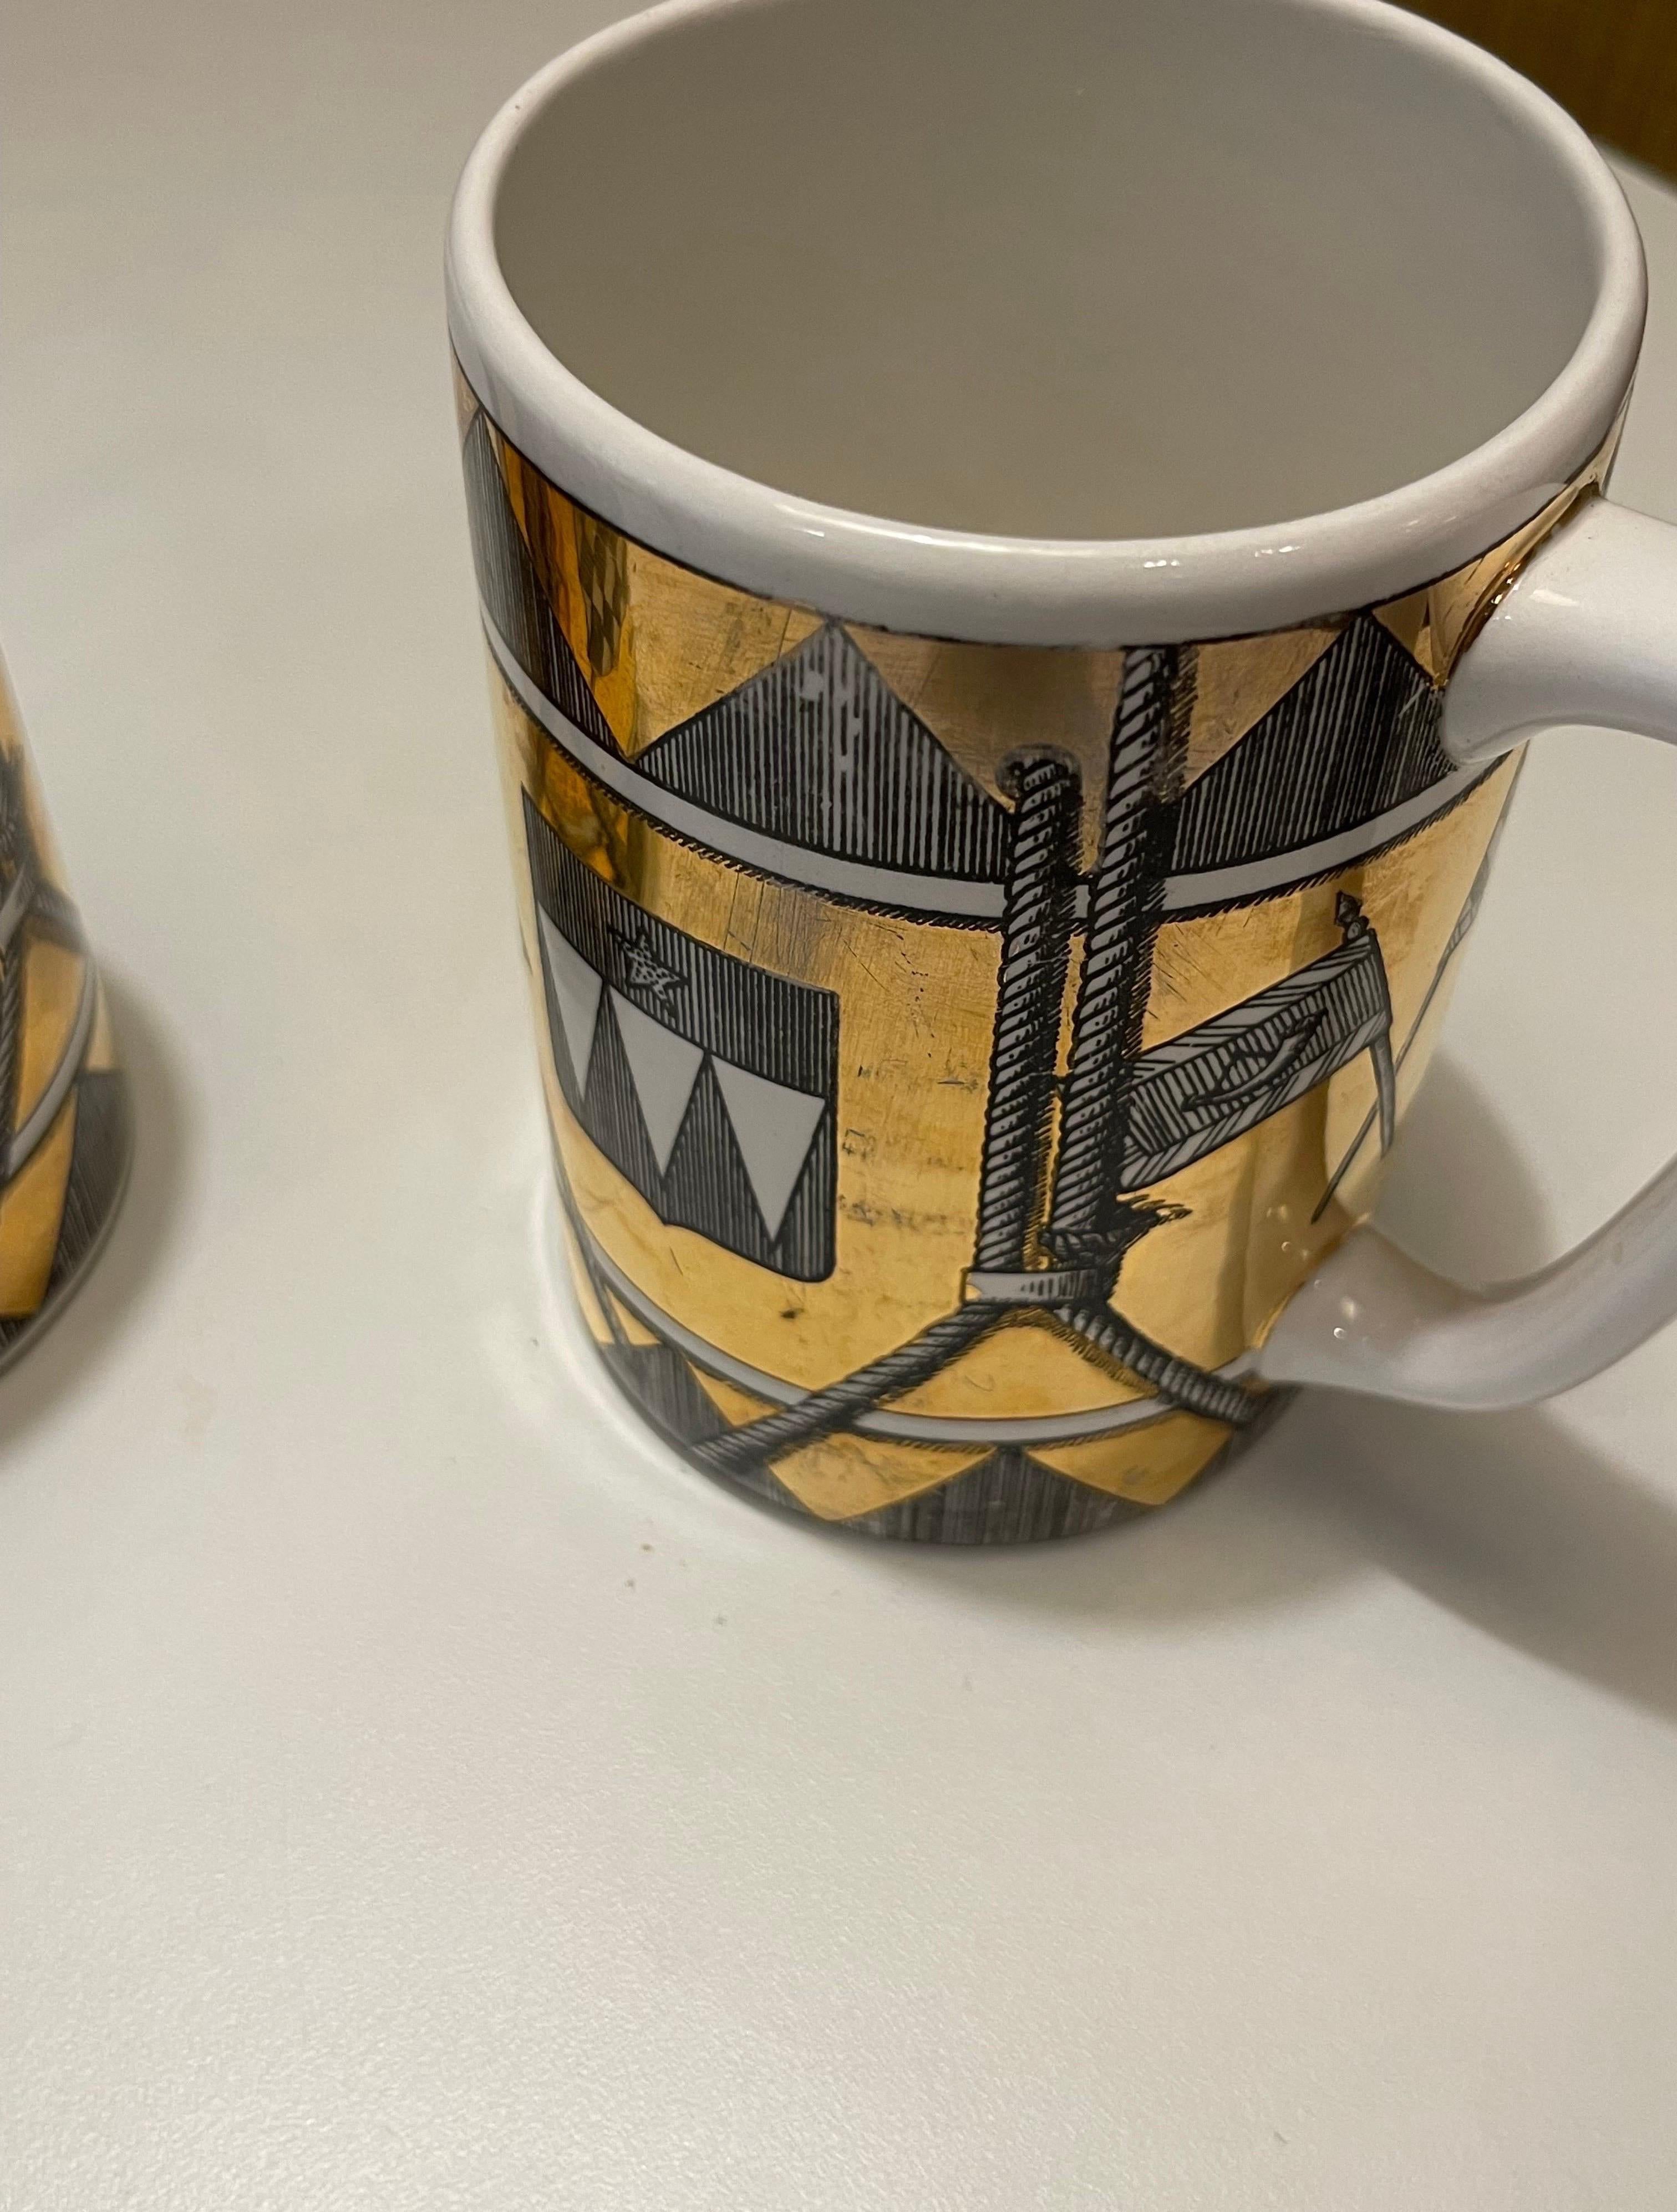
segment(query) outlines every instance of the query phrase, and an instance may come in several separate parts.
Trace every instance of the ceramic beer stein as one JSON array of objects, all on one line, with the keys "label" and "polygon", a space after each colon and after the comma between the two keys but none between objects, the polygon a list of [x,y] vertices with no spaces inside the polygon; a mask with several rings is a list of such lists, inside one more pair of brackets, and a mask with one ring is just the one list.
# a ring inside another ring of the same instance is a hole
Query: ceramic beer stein
[{"label": "ceramic beer stein", "polygon": [[1677,733],[1677,536],[1603,497],[1644,315],[1640,243],[1617,185],[1585,136],[1545,96],[1482,52],[1377,0],[678,1],[593,38],[534,78],[490,125],[465,167],[448,235],[448,295],[470,514],[556,1171],[578,1296],[608,1370],[649,1421],[701,1468],[818,1519],[879,1534],[968,1543],[1077,1533],[1156,1508],[1307,1382],[1467,1407],[1519,1403],[1595,1372],[1677,1309],[1677,1224],[1668,1178],[1557,1269],[1486,1297],[1440,1280],[1363,1226],[1447,1005],[1528,736],[1562,721]]}]

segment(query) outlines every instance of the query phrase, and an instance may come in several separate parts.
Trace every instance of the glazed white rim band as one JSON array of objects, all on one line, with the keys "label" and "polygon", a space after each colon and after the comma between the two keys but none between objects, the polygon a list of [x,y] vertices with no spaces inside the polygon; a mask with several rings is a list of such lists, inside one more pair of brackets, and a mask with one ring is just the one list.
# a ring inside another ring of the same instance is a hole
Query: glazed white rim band
[{"label": "glazed white rim band", "polygon": [[[999,925],[1006,889],[1000,880],[969,879],[888,868],[789,842],[712,811],[665,787],[580,728],[528,677],[484,610],[484,632],[501,674],[528,714],[587,775],[650,821],[722,858],[794,886],[869,906],[967,924]],[[1458,769],[1376,817],[1303,848],[1225,866],[1167,877],[1163,900],[1165,915],[1181,915],[1265,896],[1332,873],[1401,839],[1443,811],[1496,769],[1494,763]],[[1075,905],[1079,919],[1086,909],[1087,885],[1079,883]]]},{"label": "glazed white rim band", "polygon": [[598,33],[536,74],[489,124],[465,163],[449,220],[446,267],[450,334],[465,377],[518,448],[568,495],[647,547],[731,585],[842,618],[928,636],[984,642],[1109,647],[1218,638],[1285,628],[1398,597],[1480,557],[1538,514],[1601,449],[1631,382],[1645,315],[1646,284],[1640,238],[1617,181],[1583,130],[1547,95],[1480,48],[1382,0],[1269,0],[1335,16],[1472,84],[1516,135],[1541,147],[1575,197],[1595,255],[1595,300],[1573,356],[1528,409],[1470,454],[1393,492],[1323,514],[1229,532],[1151,540],[1058,540],[993,537],[908,525],[825,506],[751,481],[659,437],[594,393],[550,353],[516,305],[500,268],[493,239],[496,193],[513,149],[551,100],[588,72],[677,23],[753,3],[756,0],[666,0],[665,4]]},{"label": "glazed white rim band", "polygon": [[[982,1419],[874,1411],[858,1415],[846,1425],[860,1433],[900,1442],[972,1446],[1069,1443],[1103,1437],[1169,1418],[1181,1409],[1148,1395],[1113,1407],[1085,1409],[1060,1415]],[[706,1370],[777,1406],[795,1407],[811,1393],[760,1370],[720,1349],[672,1318],[632,1281],[568,1208],[565,1216],[574,1231],[586,1238],[590,1258],[624,1305],[647,1328]],[[1252,1370],[1259,1354],[1250,1350],[1213,1373],[1231,1381]]]}]

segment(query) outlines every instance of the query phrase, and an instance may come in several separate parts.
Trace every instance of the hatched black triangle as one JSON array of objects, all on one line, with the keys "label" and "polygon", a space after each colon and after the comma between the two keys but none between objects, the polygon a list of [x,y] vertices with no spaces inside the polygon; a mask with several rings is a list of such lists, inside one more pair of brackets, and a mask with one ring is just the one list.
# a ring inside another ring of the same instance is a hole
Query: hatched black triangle
[{"label": "hatched black triangle", "polygon": [[496,457],[488,418],[479,410],[467,434],[463,453],[469,520],[477,580],[484,609],[526,677],[586,735],[615,753],[619,749],[574,651],[564,636],[538,580],[530,549],[520,529]]},{"label": "hatched black triangle", "polygon": [[677,1350],[665,1345],[642,1346],[610,1344],[600,1347],[609,1371],[654,1425],[679,1443],[701,1444],[722,1433],[728,1425],[696,1379],[689,1364]]},{"label": "hatched black triangle", "polygon": [[603,1000],[598,1018],[586,1089],[580,1103],[580,1118],[596,1144],[661,1216],[662,1177],[643,1115],[630,1066],[608,994]]},{"label": "hatched black triangle", "polygon": [[1151,1509],[1073,1480],[1044,1466],[1017,1446],[993,1450],[985,1459],[945,1484],[846,1523],[872,1534],[915,1541],[965,1544],[1036,1541],[1086,1533],[1119,1521],[1142,1517]]},{"label": "hatched black triangle", "polygon": [[1367,613],[1358,616],[1295,685],[1211,769],[1188,788],[1179,805],[1172,869],[1190,872],[1243,863],[1302,848],[1372,819],[1449,775],[1455,767],[1438,740],[1443,696],[1382,623]]},{"label": "hatched black triangle", "polygon": [[984,880],[1001,878],[1011,826],[1010,814],[963,770],[839,626],[829,623],[734,691],[668,732],[637,759],[641,772],[707,810],[791,843],[884,867]]}]

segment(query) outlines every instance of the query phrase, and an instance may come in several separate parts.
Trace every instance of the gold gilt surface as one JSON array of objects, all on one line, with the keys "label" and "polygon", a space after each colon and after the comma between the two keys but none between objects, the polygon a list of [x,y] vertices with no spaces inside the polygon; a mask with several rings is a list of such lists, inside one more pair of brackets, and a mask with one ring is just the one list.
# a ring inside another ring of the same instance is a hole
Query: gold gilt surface
[{"label": "gold gilt surface", "polygon": [[[74,1152],[76,1101],[73,1089],[43,1139],[17,1175],[0,1192],[0,1319],[22,1319],[36,1310],[46,1296],[60,1235]],[[70,951],[26,922],[6,958],[21,963],[21,1033],[18,1056],[16,1120],[24,1121],[49,1085],[74,1028],[82,992],[85,954]],[[16,708],[3,672],[0,669],[0,754],[20,784],[29,835],[43,877],[61,891],[66,889],[58,851],[27,754]],[[109,1024],[101,996],[83,1066],[92,1071],[113,1066]]]},{"label": "gold gilt surface", "polygon": [[[736,1359],[806,1389],[827,1383],[901,1343],[957,1303],[970,1257],[999,958],[996,933],[878,915],[752,875],[677,842],[614,799],[548,740],[490,665],[528,963],[545,1040],[520,795],[527,792],[572,851],[628,896],[714,948],[841,998],[836,1265],[825,1281],[793,1283],[658,1217],[573,1121],[543,1047],[547,1103],[568,1179],[598,1243],[660,1309]],[[1302,1100],[1159,1187],[1152,1195],[1182,1209],[1127,1255],[1116,1303],[1145,1331],[1200,1364],[1217,1367],[1257,1344],[1290,1293],[1373,1204],[1382,1163],[1370,1143],[1319,1223],[1310,1220],[1333,1167],[1374,1100],[1366,1054]],[[600,623],[598,521],[578,509],[502,441],[499,452],[541,576],[614,734],[631,755],[750,678],[811,633],[817,618],[696,576],[610,532],[613,606]],[[1507,761],[1452,810],[1391,849],[1312,886],[1164,926],[1158,934],[1144,1043],[1187,1030],[1338,945],[1335,894],[1353,892],[1377,932],[1391,986],[1394,1045],[1404,1042],[1494,831],[1518,767]],[[1075,755],[1085,770],[1085,853],[1091,852],[1122,653],[970,647],[851,629],[854,641],[961,763],[993,791],[1001,762],[1019,744],[1051,739]],[[1049,1415],[1118,1405],[1147,1393],[1073,1347],[1042,1316],[1004,1327],[893,1409],[970,1419]],[[1196,647],[1189,781],[1226,753],[1330,646],[1345,617],[1274,635]],[[842,1434],[778,1459],[774,1473],[817,1514],[847,1518],[940,1484],[985,1456],[987,1446],[933,1448]],[[1516,538],[1453,575],[1376,612],[1432,680],[1443,681],[1499,585],[1546,528],[1601,477],[1607,455]],[[1031,1449],[1032,1457],[1081,1482],[1146,1503],[1162,1502],[1217,1454],[1228,1432],[1188,1413],[1164,1413],[1115,1437]],[[1401,1072],[1400,1107],[1413,1095],[1448,1000],[1455,964]],[[731,1423],[767,1409],[736,1385],[696,1377]],[[629,1342],[652,1340],[621,1309],[614,1318]],[[595,563],[592,636],[582,571]],[[607,1318],[586,1297],[589,1325],[604,1341]]]}]

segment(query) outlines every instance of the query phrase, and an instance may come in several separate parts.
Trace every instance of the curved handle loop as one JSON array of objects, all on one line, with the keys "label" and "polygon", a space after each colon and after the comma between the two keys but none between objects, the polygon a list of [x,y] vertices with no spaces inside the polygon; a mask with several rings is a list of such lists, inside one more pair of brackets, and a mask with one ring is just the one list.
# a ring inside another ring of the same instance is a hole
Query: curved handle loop
[{"label": "curved handle loop", "polygon": [[[1599,1231],[1546,1270],[1480,1293],[1436,1275],[1368,1227],[1349,1240],[1285,1308],[1258,1358],[1257,1372],[1271,1383],[1311,1382],[1450,1408],[1493,1410],[1531,1403],[1589,1378],[1630,1352],[1677,1315],[1677,1159]],[[1488,762],[1549,727],[1583,725],[1629,730],[1677,744],[1677,528],[1598,498],[1563,525],[1519,571],[1455,672],[1447,694],[1443,741],[1463,765]]]}]

